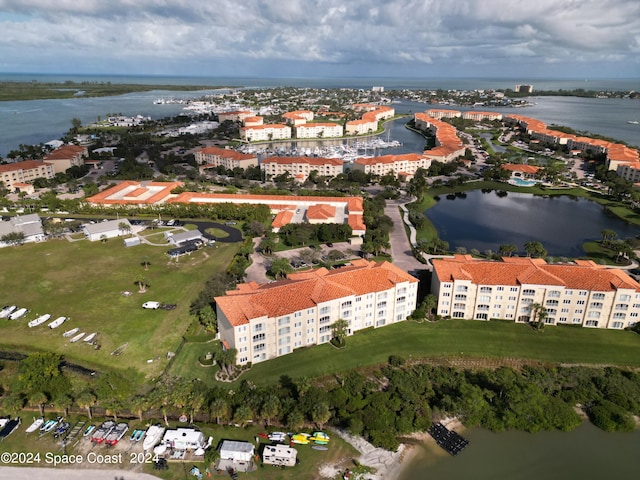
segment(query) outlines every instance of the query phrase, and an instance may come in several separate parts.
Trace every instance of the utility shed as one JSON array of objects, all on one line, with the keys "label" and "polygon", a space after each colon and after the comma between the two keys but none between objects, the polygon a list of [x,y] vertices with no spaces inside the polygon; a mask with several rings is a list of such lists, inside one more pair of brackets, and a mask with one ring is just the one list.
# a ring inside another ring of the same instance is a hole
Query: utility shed
[{"label": "utility shed", "polygon": [[250,471],[253,467],[254,446],[250,443],[246,442],[228,440],[224,440],[220,448],[220,460],[219,465],[224,465],[225,470],[228,465],[239,471],[244,472]]},{"label": "utility shed", "polygon": [[263,456],[263,463],[268,465],[285,466],[295,466],[297,458],[297,450],[289,446],[283,445],[268,445],[264,447]]}]

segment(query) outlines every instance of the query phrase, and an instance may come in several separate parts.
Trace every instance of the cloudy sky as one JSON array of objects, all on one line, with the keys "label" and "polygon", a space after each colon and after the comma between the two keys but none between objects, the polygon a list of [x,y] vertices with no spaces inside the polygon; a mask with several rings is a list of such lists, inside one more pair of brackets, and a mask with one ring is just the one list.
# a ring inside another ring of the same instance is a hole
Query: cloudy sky
[{"label": "cloudy sky", "polygon": [[532,77],[640,77],[640,0],[83,0],[0,0],[0,72],[194,75],[211,76],[327,77],[358,76]]}]

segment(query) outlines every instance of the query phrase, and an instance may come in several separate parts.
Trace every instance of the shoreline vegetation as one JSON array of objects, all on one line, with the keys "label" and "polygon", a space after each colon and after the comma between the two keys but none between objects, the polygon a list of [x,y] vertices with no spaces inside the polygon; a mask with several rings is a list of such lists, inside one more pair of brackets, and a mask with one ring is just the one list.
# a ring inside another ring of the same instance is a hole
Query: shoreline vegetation
[{"label": "shoreline vegetation", "polygon": [[76,82],[68,80],[63,82],[40,82],[36,81],[26,82],[4,81],[0,83],[0,101],[17,101],[95,97],[114,96],[138,92],[146,92],[155,90],[186,91],[214,90],[226,88],[238,88],[231,86],[195,85],[136,84],[105,82]]}]

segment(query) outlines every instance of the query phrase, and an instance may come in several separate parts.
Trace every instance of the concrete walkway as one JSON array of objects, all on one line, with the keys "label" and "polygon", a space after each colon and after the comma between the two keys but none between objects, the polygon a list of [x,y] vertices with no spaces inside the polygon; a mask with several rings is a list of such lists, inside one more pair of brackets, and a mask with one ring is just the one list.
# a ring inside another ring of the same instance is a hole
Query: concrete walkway
[{"label": "concrete walkway", "polygon": [[[390,237],[391,253],[394,265],[407,272],[414,273],[424,270],[430,270],[431,266],[420,262],[413,256],[412,245],[416,245],[416,231],[412,224],[408,223],[408,213],[404,202],[397,200],[388,200],[385,209],[385,214],[393,220],[393,228],[390,233]],[[410,231],[410,238],[407,238],[404,226],[405,222]],[[400,212],[401,209],[404,213],[404,219]]]}]

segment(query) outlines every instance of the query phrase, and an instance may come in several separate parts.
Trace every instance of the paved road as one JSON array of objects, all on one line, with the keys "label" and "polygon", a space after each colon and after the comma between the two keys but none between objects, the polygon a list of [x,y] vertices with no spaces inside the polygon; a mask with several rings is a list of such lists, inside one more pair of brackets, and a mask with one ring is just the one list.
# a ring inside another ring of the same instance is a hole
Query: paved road
[{"label": "paved road", "polygon": [[89,479],[94,480],[159,480],[159,477],[147,474],[125,470],[88,469],[84,468],[71,469],[55,468],[6,467],[0,468],[0,478],[4,479],[19,480],[29,480],[46,478],[48,480],[85,480]]},{"label": "paved road", "polygon": [[[393,220],[393,228],[390,234],[391,256],[392,254],[393,264],[410,273],[416,273],[419,271],[430,269],[429,265],[421,264],[413,255],[410,241],[405,232],[404,223],[399,210],[403,202],[398,200],[388,200],[385,209],[385,214]],[[412,238],[415,242],[415,231],[411,225],[412,233]]]}]

